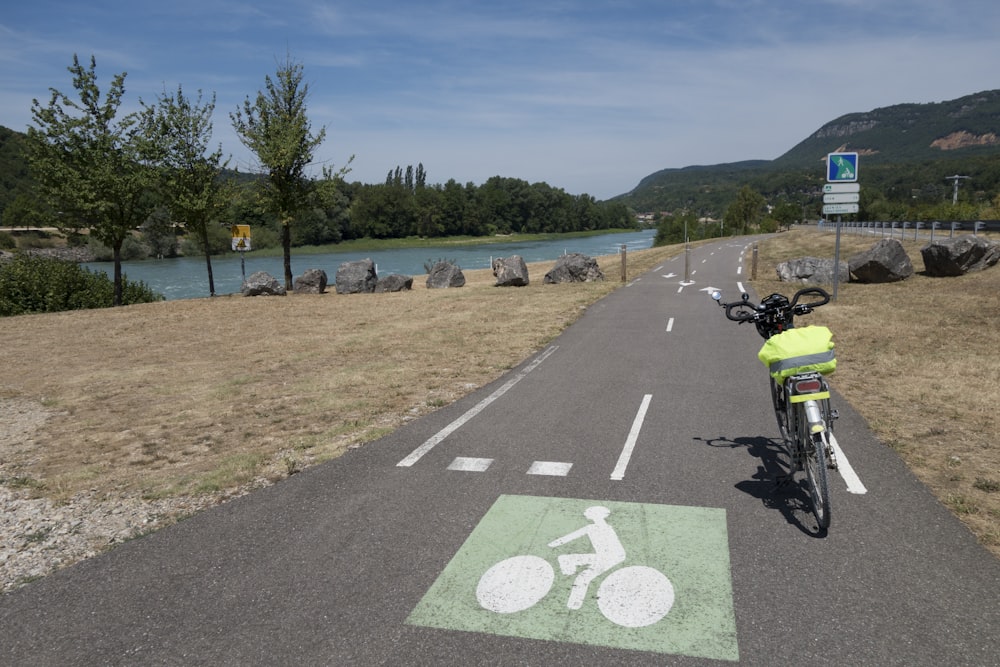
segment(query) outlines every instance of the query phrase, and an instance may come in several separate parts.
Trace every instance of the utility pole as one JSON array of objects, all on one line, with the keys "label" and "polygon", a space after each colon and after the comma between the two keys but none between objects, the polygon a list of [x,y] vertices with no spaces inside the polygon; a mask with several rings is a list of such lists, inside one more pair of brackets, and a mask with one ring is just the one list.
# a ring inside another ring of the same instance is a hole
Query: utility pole
[{"label": "utility pole", "polygon": [[968,176],[956,175],[952,175],[954,176],[945,177],[945,180],[951,180],[953,183],[953,205],[957,205],[958,194],[959,186],[959,181],[963,179],[968,179],[972,178]]}]

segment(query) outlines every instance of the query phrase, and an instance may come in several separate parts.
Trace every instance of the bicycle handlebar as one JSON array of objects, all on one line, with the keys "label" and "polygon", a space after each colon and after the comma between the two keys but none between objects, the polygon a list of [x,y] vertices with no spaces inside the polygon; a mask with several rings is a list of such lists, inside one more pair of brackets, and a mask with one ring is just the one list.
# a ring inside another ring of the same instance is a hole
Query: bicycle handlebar
[{"label": "bicycle handlebar", "polygon": [[[773,294],[764,299],[759,305],[750,303],[748,293],[743,293],[742,300],[728,303],[721,302],[721,292],[713,292],[712,297],[724,308],[727,319],[741,324],[745,322],[754,322],[763,336],[768,331],[774,332],[773,327],[777,320],[783,322],[789,328],[793,317],[810,313],[813,309],[830,302],[830,294],[818,287],[809,287],[797,291],[790,301],[781,294]],[[811,295],[819,298],[810,299],[803,303],[798,302]]]}]

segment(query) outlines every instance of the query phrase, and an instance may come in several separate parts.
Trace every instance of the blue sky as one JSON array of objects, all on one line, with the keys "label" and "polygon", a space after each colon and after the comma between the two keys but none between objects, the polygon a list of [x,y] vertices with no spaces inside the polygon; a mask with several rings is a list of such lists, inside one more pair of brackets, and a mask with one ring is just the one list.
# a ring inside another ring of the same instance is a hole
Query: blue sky
[{"label": "blue sky", "polygon": [[602,200],[631,190],[644,176],[663,168],[777,157],[836,116],[900,103],[941,101],[1000,86],[1000,4],[993,0],[592,0],[460,2],[456,0],[281,0],[175,0],[126,2],[29,0],[0,12],[0,124],[23,132],[29,123],[32,98],[48,103],[48,89],[73,90],[67,67],[76,53],[84,63],[96,55],[99,81],[105,89],[115,73],[127,72],[125,110],[182,86],[187,96],[217,94],[213,138],[241,171],[253,171],[257,164],[232,131],[229,115],[248,96],[253,97],[287,55],[303,65],[309,89],[308,113],[315,129],[327,127],[316,161],[339,166],[355,155],[349,180],[380,183],[393,167],[423,163],[430,183],[482,181],[496,175],[546,182],[574,194],[588,193]]}]

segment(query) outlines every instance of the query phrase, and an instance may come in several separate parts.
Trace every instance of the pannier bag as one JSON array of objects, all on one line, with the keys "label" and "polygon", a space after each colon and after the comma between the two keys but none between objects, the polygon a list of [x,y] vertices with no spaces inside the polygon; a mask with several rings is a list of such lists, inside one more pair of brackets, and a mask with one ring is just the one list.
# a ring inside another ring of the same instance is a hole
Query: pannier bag
[{"label": "pannier bag", "polygon": [[825,326],[808,326],[789,329],[766,340],[758,354],[758,359],[767,367],[773,379],[781,381],[792,375],[812,371],[818,372],[825,375],[833,373],[836,367],[836,361],[833,349],[832,332]]}]

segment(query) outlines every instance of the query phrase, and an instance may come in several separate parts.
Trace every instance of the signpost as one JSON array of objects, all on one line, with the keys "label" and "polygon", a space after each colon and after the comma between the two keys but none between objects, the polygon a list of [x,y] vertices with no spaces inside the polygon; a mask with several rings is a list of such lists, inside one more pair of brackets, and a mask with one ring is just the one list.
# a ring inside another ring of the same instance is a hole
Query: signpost
[{"label": "signpost", "polygon": [[245,253],[251,250],[251,241],[250,226],[238,224],[231,226],[232,246],[232,250],[240,253],[241,259],[241,267],[242,281],[246,283],[245,264]]},{"label": "signpost", "polygon": [[860,188],[858,182],[858,152],[837,152],[827,154],[827,182],[824,186],[824,205],[822,210],[824,215],[837,214],[834,274],[833,279],[833,300],[836,301],[839,287],[839,272],[842,214],[850,214],[859,212]]}]

